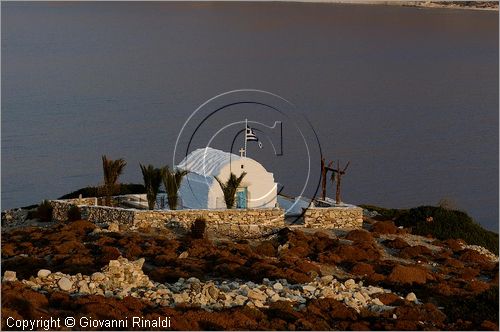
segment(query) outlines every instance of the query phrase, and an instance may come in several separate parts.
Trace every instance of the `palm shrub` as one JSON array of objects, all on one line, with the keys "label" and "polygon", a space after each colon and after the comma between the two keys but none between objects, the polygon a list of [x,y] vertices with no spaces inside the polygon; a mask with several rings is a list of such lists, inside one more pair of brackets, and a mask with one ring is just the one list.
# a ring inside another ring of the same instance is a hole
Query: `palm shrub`
[{"label": "palm shrub", "polygon": [[148,209],[153,210],[155,205],[156,199],[162,180],[163,174],[166,170],[163,168],[156,168],[151,164],[147,166],[140,164],[140,166],[143,176],[144,184],[146,191],[147,198],[148,204]]},{"label": "palm shrub", "polygon": [[179,169],[175,170],[171,170],[168,166],[165,166],[163,174],[163,182],[167,195],[168,205],[171,210],[176,210],[178,203],[178,191],[182,181],[183,177],[188,174],[188,171]]},{"label": "palm shrub", "polygon": [[235,197],[237,189],[240,185],[243,179],[246,176],[247,172],[242,172],[238,178],[234,173],[231,172],[229,178],[226,182],[222,182],[217,176],[214,176],[221,188],[223,192],[225,202],[228,209],[233,208],[235,201]]},{"label": "palm shrub", "polygon": [[118,178],[121,175],[126,164],[125,159],[110,160],[104,154],[102,157],[103,170],[104,178],[104,193],[106,198],[105,203],[107,206],[111,205],[111,197],[114,193],[117,187]]}]

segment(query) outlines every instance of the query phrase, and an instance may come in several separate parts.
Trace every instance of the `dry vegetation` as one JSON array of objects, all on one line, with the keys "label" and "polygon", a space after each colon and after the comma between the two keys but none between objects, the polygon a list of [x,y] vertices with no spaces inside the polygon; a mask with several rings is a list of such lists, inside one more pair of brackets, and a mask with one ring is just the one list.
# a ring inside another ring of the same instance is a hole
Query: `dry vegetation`
[{"label": "dry vegetation", "polygon": [[[317,276],[332,274],[341,281],[350,278],[361,280],[368,285],[381,286],[403,295],[412,290],[423,304],[410,303],[393,294],[379,297],[383,303],[397,306],[394,310],[378,314],[366,311],[357,312],[338,301],[331,299],[309,300],[304,308],[296,311],[289,303],[277,302],[269,308],[256,309],[245,306],[212,312],[184,306],[171,307],[152,307],[147,301],[128,297],[121,300],[93,295],[70,297],[68,293],[58,292],[40,293],[18,282],[3,282],[2,287],[2,317],[10,316],[27,318],[91,315],[95,318],[121,318],[135,315],[148,317],[173,316],[173,329],[380,329],[498,329],[498,262],[474,250],[465,248],[456,240],[439,241],[409,234],[389,221],[376,222],[370,230],[338,231],[305,231],[285,229],[272,238],[259,241],[227,241],[208,239],[198,234],[194,237],[178,238],[169,233],[153,230],[123,233],[111,232],[95,232],[96,225],[81,220],[46,228],[26,227],[2,232],[2,269],[16,271],[19,279],[28,279],[43,268],[70,274],[80,273],[89,275],[99,270],[111,260],[121,256],[131,260],[145,257],[144,272],[153,280],[159,282],[175,282],[178,278],[223,279],[262,282],[262,278],[277,279],[283,278],[293,283],[307,283]],[[187,258],[179,259],[179,255],[186,252]]]}]

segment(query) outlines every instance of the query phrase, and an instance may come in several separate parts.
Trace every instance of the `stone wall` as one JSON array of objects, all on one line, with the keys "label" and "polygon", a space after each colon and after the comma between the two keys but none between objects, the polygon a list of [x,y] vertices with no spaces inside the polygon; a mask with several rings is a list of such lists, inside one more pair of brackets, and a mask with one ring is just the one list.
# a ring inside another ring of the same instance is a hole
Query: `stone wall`
[{"label": "stone wall", "polygon": [[229,209],[191,210],[142,210],[79,204],[78,199],[73,200],[55,200],[51,202],[54,220],[63,222],[67,220],[67,212],[72,205],[78,205],[83,218],[95,223],[115,223],[119,225],[120,230],[131,230],[150,227],[167,228],[180,233],[185,233],[189,231],[192,224],[197,218],[203,218],[206,222],[206,230],[208,234],[235,237],[249,237],[265,235],[284,227],[284,210],[277,208],[255,209]]},{"label": "stone wall", "polygon": [[308,208],[304,215],[304,222],[306,227],[318,228],[339,228],[346,229],[361,228],[363,221],[363,212],[362,208],[355,206],[349,206],[345,207],[322,207]]},{"label": "stone wall", "polygon": [[[95,223],[108,223],[113,222],[126,225],[133,225],[134,216],[136,211],[132,209],[126,209],[111,207],[91,205],[85,205],[85,200],[83,204],[79,204],[79,199],[72,199],[70,200],[56,200],[50,201],[53,208],[53,219],[57,221],[63,222],[67,220],[67,213],[71,206],[76,205],[80,208],[82,218]],[[94,199],[87,201],[94,203]]]},{"label": "stone wall", "polygon": [[81,198],[69,199],[63,200],[63,201],[75,204],[76,205],[96,205],[97,199],[96,197],[91,197],[87,198]]},{"label": "stone wall", "polygon": [[[143,210],[101,206],[96,206],[94,198],[80,200],[76,199],[68,200],[57,200],[51,201],[53,208],[53,218],[58,221],[66,221],[69,208],[73,205],[78,205],[81,210],[82,218],[98,224],[116,223],[121,230],[130,230],[153,227],[170,229],[180,234],[188,232],[193,222],[198,218],[203,218],[206,222],[206,230],[209,235],[219,235],[233,237],[256,237],[271,233],[285,227],[284,210],[279,208],[253,209],[222,209],[190,210]],[[308,208],[304,215],[304,221],[305,227],[318,228],[339,228],[346,229],[361,228],[363,220],[362,208],[354,206],[346,206],[348,207]]]},{"label": "stone wall", "polygon": [[187,232],[190,228],[192,223],[198,218],[203,218],[206,222],[206,229],[209,234],[236,237],[246,237],[259,236],[270,233],[285,226],[284,219],[284,210],[276,208],[267,208],[265,209],[225,209],[193,210],[141,211],[135,215],[133,226],[135,228],[147,227],[151,226],[156,227],[165,227],[176,230],[179,232]]}]

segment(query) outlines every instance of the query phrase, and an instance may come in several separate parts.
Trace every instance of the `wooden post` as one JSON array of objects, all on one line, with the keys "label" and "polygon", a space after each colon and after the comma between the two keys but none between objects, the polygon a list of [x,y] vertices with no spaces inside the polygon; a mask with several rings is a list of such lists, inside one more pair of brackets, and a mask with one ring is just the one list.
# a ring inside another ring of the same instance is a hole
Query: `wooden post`
[{"label": "wooden post", "polygon": [[325,200],[326,196],[326,173],[325,160],[323,156],[321,159],[321,167],[322,189],[322,196],[321,194],[322,200]]},{"label": "wooden post", "polygon": [[342,177],[345,173],[347,169],[350,164],[350,161],[347,163],[343,170],[341,170],[340,165],[340,160],[338,160],[337,163],[337,168],[333,170],[332,178],[332,182],[336,180],[336,204],[340,204],[341,202],[341,183]]}]

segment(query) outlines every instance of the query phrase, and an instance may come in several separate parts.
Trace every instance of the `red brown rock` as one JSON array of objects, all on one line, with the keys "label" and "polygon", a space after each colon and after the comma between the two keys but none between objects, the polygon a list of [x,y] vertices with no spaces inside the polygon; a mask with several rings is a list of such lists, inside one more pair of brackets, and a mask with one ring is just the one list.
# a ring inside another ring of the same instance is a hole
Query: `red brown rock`
[{"label": "red brown rock", "polygon": [[399,254],[399,257],[407,259],[409,258],[413,258],[426,256],[432,254],[432,251],[426,247],[421,245],[417,245],[415,246],[408,246],[402,249]]},{"label": "red brown rock", "polygon": [[360,262],[358,263],[357,263],[352,267],[351,272],[353,274],[363,276],[369,276],[373,274],[374,273],[374,269],[372,265],[366,263]]},{"label": "red brown rock", "polygon": [[402,249],[408,247],[409,245],[407,242],[402,239],[398,237],[394,238],[396,239],[384,241],[384,245],[387,247],[395,249]]},{"label": "red brown rock", "polygon": [[387,280],[392,283],[405,284],[411,285],[414,284],[424,284],[427,280],[427,271],[423,268],[412,266],[408,266],[396,265],[393,269]]},{"label": "red brown rock", "polygon": [[357,242],[372,242],[373,238],[371,234],[367,231],[360,229],[350,231],[346,236],[346,239],[350,240],[356,243]]},{"label": "red brown rock", "polygon": [[398,229],[395,225],[393,221],[380,221],[376,223],[372,227],[371,231],[376,233],[385,234],[396,234],[398,233]]}]

